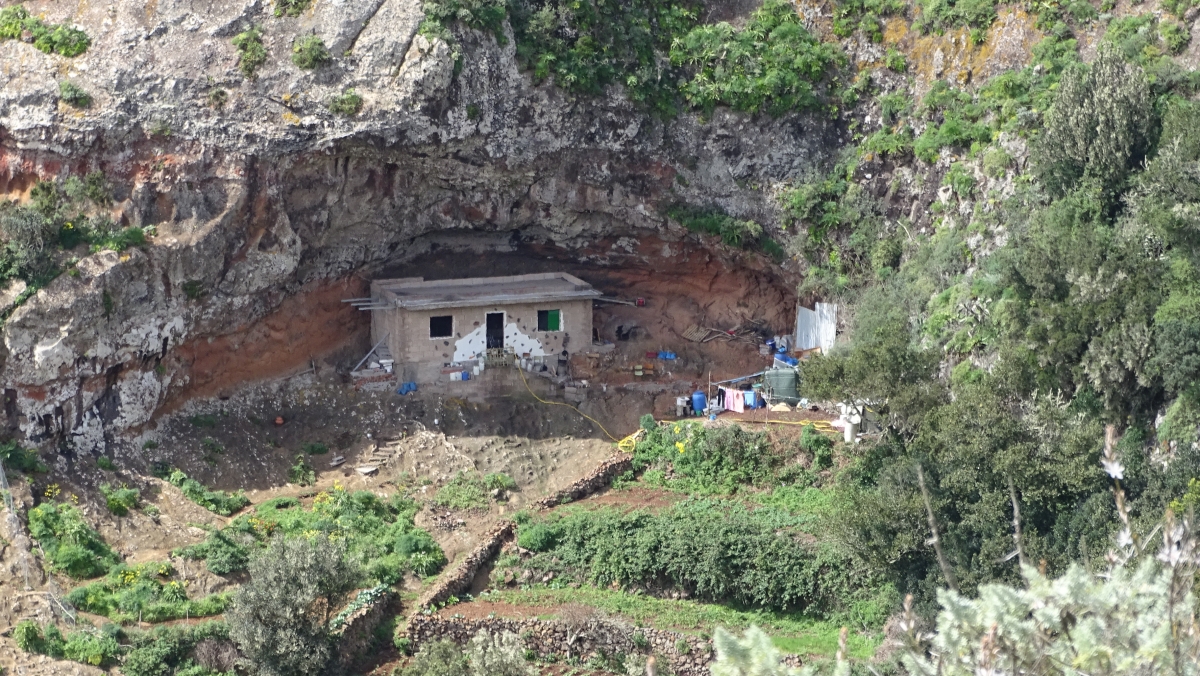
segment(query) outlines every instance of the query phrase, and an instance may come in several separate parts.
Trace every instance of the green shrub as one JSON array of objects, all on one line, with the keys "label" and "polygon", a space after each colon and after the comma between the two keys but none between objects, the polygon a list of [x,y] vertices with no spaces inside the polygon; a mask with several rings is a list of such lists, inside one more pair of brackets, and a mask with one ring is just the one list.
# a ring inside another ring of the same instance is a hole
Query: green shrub
[{"label": "green shrub", "polygon": [[126,516],[130,510],[137,508],[140,498],[140,491],[123,485],[119,488],[114,488],[108,484],[102,484],[100,489],[105,498],[109,511],[118,516]]},{"label": "green shrub", "polygon": [[279,17],[285,16],[292,17],[297,17],[307,9],[311,4],[312,0],[275,0],[274,16]]},{"label": "green shrub", "polygon": [[929,124],[924,131],[915,141],[913,147],[916,156],[929,163],[936,162],[942,148],[951,147],[963,149],[968,148],[975,143],[986,144],[992,141],[992,131],[987,125],[970,121],[957,112],[951,112],[946,114],[941,124]]},{"label": "green shrub", "polygon": [[485,487],[489,490],[499,490],[513,491],[518,488],[517,483],[510,477],[506,474],[502,473],[489,473],[483,477]]},{"label": "green shrub", "polygon": [[237,35],[232,38],[232,43],[239,55],[238,67],[246,78],[252,78],[260,66],[266,63],[268,56],[266,49],[263,43],[261,30],[257,27],[251,27],[250,29]]},{"label": "green shrub", "polygon": [[309,455],[320,455],[328,453],[329,449],[326,444],[317,442],[311,442],[303,445],[302,450]]},{"label": "green shrub", "polygon": [[61,100],[73,107],[82,109],[90,106],[92,102],[91,96],[84,90],[70,81],[64,80],[59,82],[59,96]]},{"label": "green shrub", "polygon": [[40,543],[53,570],[61,572],[77,579],[93,578],[103,574],[119,562],[117,555],[104,542],[93,528],[87,524],[78,508],[71,505],[45,502],[29,511],[29,527],[31,536]]},{"label": "green shrub", "polygon": [[255,541],[252,536],[225,529],[211,531],[204,542],[174,550],[174,555],[193,560],[204,560],[207,570],[218,575],[226,575],[245,570],[250,560],[250,547]]},{"label": "green shrub", "polygon": [[148,631],[127,629],[128,650],[121,661],[120,671],[126,676],[222,676],[232,673],[237,653],[229,638],[229,628],[224,622],[208,622],[178,626],[158,626]]},{"label": "green shrub", "polygon": [[886,67],[895,72],[899,73],[903,73],[907,71],[907,60],[904,53],[894,48],[889,48],[887,52],[884,60]]},{"label": "green shrub", "polygon": [[737,247],[747,246],[759,240],[763,231],[761,225],[751,220],[739,220],[730,216],[722,209],[718,207],[703,208],[683,203],[676,203],[666,207],[665,214],[678,222],[690,231],[719,236],[726,245]]},{"label": "green shrub", "polygon": [[813,466],[817,469],[825,469],[833,465],[833,451],[834,443],[829,437],[817,432],[816,427],[810,424],[802,428],[800,443],[802,449],[812,454],[813,460]]},{"label": "green shrub", "polygon": [[62,655],[66,659],[96,667],[106,667],[114,665],[122,649],[114,637],[92,630],[69,632],[62,650]]},{"label": "green shrub", "polygon": [[643,429],[647,430],[635,447],[633,464],[635,471],[668,462],[676,476],[668,485],[694,493],[734,493],[742,487],[767,483],[774,478],[776,470],[782,466],[785,457],[769,443],[765,434],[749,432],[740,426],[732,426],[710,429],[693,422],[656,423],[651,419],[643,418]]},{"label": "green shrub", "polygon": [[1188,44],[1191,36],[1189,30],[1179,22],[1171,21],[1162,21],[1159,25],[1159,31],[1162,41],[1172,55],[1181,53]]},{"label": "green shrub", "polygon": [[331,61],[331,56],[322,39],[315,35],[308,35],[296,39],[293,44],[292,55],[292,61],[297,67],[307,70],[311,70]]},{"label": "green shrub", "polygon": [[333,98],[330,102],[329,107],[333,113],[349,117],[357,115],[362,108],[363,100],[353,89],[348,89],[342,94]]},{"label": "green shrub", "polygon": [[23,33],[29,31],[34,47],[45,53],[53,53],[68,57],[75,57],[85,52],[90,45],[90,38],[81,30],[61,25],[47,24],[27,12],[22,5],[13,5],[0,10],[0,39],[23,39]]},{"label": "green shrub", "polygon": [[[996,4],[991,0],[920,0],[921,11],[914,22],[914,29],[921,31],[935,31],[939,33],[949,29],[963,26],[982,30],[986,30],[996,18]],[[981,40],[973,39],[976,44]]]},{"label": "green shrub", "polygon": [[670,48],[671,62],[678,66],[687,66],[695,72],[681,87],[684,98],[694,106],[709,111],[721,104],[740,110],[780,115],[789,111],[815,109],[821,104],[819,87],[830,71],[844,62],[844,55],[836,47],[822,42],[805,28],[794,6],[785,0],[765,0],[762,6],[753,12],[744,28],[738,30],[727,23],[698,26],[676,40]]},{"label": "green shrub", "polygon": [[969,198],[974,191],[976,184],[976,180],[971,172],[967,169],[963,163],[955,163],[952,164],[943,178],[942,185],[948,185],[953,189],[954,193],[963,198]]},{"label": "green shrub", "polygon": [[538,522],[519,528],[518,539],[518,546],[536,552],[548,552],[556,545],[554,530],[543,523]]},{"label": "green shrub", "polygon": [[843,614],[861,597],[882,596],[897,602],[894,589],[833,546],[807,543],[794,532],[794,519],[776,509],[749,509],[735,501],[690,498],[658,514],[641,511],[625,512],[616,509],[570,510],[552,516],[535,525],[521,526],[518,537],[540,525],[552,532],[539,538],[553,545],[522,564],[529,568],[554,570],[597,587],[632,584],[687,589],[698,598],[775,609],[803,610],[815,616]]},{"label": "green shrub", "polygon": [[850,37],[856,30],[860,30],[874,42],[882,42],[882,17],[904,13],[908,6],[897,0],[846,0],[833,6],[833,33],[840,38]]},{"label": "green shrub", "polygon": [[676,81],[681,75],[666,57],[674,40],[684,35],[696,25],[699,3],[687,2],[663,3],[652,0],[584,0],[577,2],[565,0],[513,0],[509,5],[518,61],[523,69],[531,70],[536,82],[552,77],[559,87],[576,94],[599,95],[610,85],[621,85],[630,99],[641,103],[660,116],[674,115],[678,110]]},{"label": "green shrub", "polygon": [[208,510],[223,516],[228,516],[248,505],[250,501],[240,492],[231,494],[223,491],[213,491],[208,489],[199,482],[190,478],[180,470],[174,470],[167,478],[168,482],[180,489],[185,497]]},{"label": "green shrub", "polygon": [[46,466],[39,461],[36,451],[22,448],[16,441],[11,440],[0,444],[0,464],[9,469],[29,473],[37,471],[47,471]]},{"label": "green shrub", "polygon": [[861,152],[874,154],[883,157],[904,155],[913,149],[913,142],[912,129],[906,125],[898,132],[885,127],[878,130],[863,140],[859,147]]},{"label": "green shrub", "polygon": [[290,467],[288,473],[288,482],[301,486],[309,486],[315,484],[316,480],[315,470],[307,463],[304,455],[296,455],[295,464]]}]

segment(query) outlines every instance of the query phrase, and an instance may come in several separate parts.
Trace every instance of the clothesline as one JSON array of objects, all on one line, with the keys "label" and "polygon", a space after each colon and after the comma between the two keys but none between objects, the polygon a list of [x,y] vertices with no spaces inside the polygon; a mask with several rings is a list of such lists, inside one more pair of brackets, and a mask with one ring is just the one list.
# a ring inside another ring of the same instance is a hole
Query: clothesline
[{"label": "clothesline", "polygon": [[768,371],[762,371],[757,373],[732,379],[720,381],[712,382],[708,384],[712,385],[718,385],[722,384],[739,382],[760,376],[764,375]]}]

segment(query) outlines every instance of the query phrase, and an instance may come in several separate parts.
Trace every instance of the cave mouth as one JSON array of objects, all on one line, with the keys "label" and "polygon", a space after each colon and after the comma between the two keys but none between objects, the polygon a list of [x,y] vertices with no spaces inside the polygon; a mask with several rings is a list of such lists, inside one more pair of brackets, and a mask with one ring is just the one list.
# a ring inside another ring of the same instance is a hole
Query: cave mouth
[{"label": "cave mouth", "polygon": [[592,340],[599,342],[652,344],[665,351],[684,342],[683,333],[692,326],[727,330],[755,326],[764,334],[790,334],[795,318],[797,280],[766,257],[707,243],[691,237],[669,240],[656,233],[596,238],[578,246],[567,247],[547,239],[518,232],[492,234],[440,233],[415,239],[405,250],[411,252],[405,261],[385,265],[369,276],[375,279],[415,277],[437,280],[565,272],[587,282],[608,298],[623,302],[595,302]]},{"label": "cave mouth", "polygon": [[[565,272],[586,282],[614,302],[594,301],[590,341],[605,348],[603,376],[596,383],[647,389],[668,384],[674,389],[754,373],[770,363],[759,352],[756,340],[791,333],[796,313],[796,282],[777,263],[756,254],[724,248],[690,236],[672,240],[655,233],[597,238],[571,248],[543,238],[513,233],[444,232],[411,241],[393,261],[337,279],[308,283],[267,316],[225,336],[196,338],[174,349],[172,357],[188,372],[159,413],[168,413],[190,400],[227,395],[258,383],[309,370],[347,375],[371,349],[371,312],[358,310],[344,300],[368,296],[371,280],[421,277],[429,281],[467,278]],[[743,332],[743,340],[717,339],[698,344],[684,336],[695,327]],[[675,352],[680,358],[669,362],[651,360],[660,351]],[[655,365],[637,376],[633,367]]]}]

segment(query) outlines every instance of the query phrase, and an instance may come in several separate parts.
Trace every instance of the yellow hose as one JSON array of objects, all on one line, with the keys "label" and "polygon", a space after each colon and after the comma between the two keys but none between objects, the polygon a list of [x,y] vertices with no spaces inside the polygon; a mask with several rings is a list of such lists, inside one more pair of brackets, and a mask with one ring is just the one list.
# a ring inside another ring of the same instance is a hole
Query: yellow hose
[{"label": "yellow hose", "polygon": [[573,405],[562,402],[547,401],[538,396],[530,387],[524,375],[524,370],[518,367],[517,370],[527,390],[536,400],[543,404],[550,405],[566,406],[574,410],[586,419],[594,423],[607,436],[613,441],[617,443],[619,448],[627,441],[632,438],[637,436],[637,433],[619,440],[609,432],[600,422],[584,413],[579,409]]}]

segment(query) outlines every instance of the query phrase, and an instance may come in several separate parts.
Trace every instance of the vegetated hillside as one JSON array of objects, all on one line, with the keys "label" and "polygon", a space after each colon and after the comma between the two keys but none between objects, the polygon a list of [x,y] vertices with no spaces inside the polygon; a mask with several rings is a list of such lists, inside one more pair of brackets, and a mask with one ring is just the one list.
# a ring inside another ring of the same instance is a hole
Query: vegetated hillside
[{"label": "vegetated hillside", "polygon": [[[1186,2],[1133,5],[1076,1],[1001,8],[988,2],[836,2],[827,7],[768,0],[751,11],[729,10],[735,3],[449,0],[425,4],[373,3],[220,6],[199,15],[182,5],[70,9],[47,4],[42,19],[7,7],[0,24],[5,70],[0,115],[5,189],[18,199],[0,214],[13,307],[4,329],[10,426],[22,434],[87,450],[121,446],[121,433],[147,421],[188,372],[166,358],[179,343],[219,335],[261,317],[306,287],[403,261],[443,230],[520,231],[564,247],[607,233],[707,236],[710,247],[746,247],[802,274],[801,296],[842,303],[844,344],[801,369],[809,397],[867,401],[885,425],[881,438],[850,446],[804,448],[823,476],[759,467],[754,454],[722,467],[726,444],[689,467],[691,431],[641,450],[645,481],[719,498],[682,503],[655,514],[606,511],[523,519],[521,538],[534,555],[514,571],[557,575],[568,584],[625,584],[687,592],[710,601],[852,621],[872,635],[907,593],[927,616],[942,586],[971,593],[990,581],[1017,582],[1022,559],[1055,574],[1074,563],[1101,570],[1111,549],[1200,501],[1200,405],[1199,242],[1200,114],[1191,37],[1196,11]],[[705,568],[697,545],[724,542],[718,535],[753,542],[776,554],[765,569],[746,551]],[[726,497],[769,490],[778,510],[754,509]],[[76,562],[108,569],[104,551],[67,549]],[[1105,426],[1120,438],[1100,471]],[[822,529],[801,523],[819,500]],[[645,547],[632,551],[611,545],[631,534]],[[58,645],[49,637],[26,635],[30,645]],[[219,534],[196,557],[220,552]],[[248,519],[230,532],[252,535]]]}]

